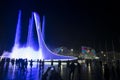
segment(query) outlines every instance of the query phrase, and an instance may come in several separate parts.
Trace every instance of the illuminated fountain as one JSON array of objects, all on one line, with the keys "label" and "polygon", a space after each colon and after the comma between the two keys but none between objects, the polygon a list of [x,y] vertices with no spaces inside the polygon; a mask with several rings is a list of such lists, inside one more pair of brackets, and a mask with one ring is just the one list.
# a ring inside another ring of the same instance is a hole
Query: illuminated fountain
[{"label": "illuminated fountain", "polygon": [[[49,49],[48,48],[45,43],[44,40],[44,31],[45,25],[44,27],[45,23],[45,18],[43,15],[42,30],[41,29],[40,16],[35,12],[32,13],[32,17],[29,19],[28,34],[26,43],[23,47],[20,43],[21,31],[21,11],[19,11],[18,20],[16,31],[15,39],[14,44],[14,45],[11,52],[4,51],[3,55],[2,56],[2,57],[15,58],[21,58],[25,59],[26,58],[30,60],[31,59],[35,60],[40,59],[49,60],[53,59],[51,60],[73,60],[78,58],[71,56],[65,56],[59,55],[55,53],[54,53]],[[39,45],[39,49],[37,50],[34,49],[35,43],[34,45],[33,35],[32,37],[33,33],[33,25],[34,21],[35,23],[37,34],[38,43]]]}]

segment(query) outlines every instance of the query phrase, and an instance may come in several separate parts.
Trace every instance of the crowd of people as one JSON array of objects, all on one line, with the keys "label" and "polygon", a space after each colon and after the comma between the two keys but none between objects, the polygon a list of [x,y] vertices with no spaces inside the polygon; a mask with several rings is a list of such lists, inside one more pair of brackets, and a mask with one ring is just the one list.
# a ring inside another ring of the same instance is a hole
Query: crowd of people
[{"label": "crowd of people", "polygon": [[[37,61],[24,59],[15,59],[5,58],[1,58],[0,61],[0,71],[1,73],[4,69],[8,69],[10,63],[13,67],[14,67],[18,69],[18,70],[22,72],[26,72],[28,68],[28,64],[29,65],[31,70],[33,66],[33,62],[34,63],[36,62],[38,66],[40,71],[42,72],[41,77],[42,75],[41,80],[83,80],[81,79],[83,72],[82,72],[83,70],[82,69],[83,65],[87,65],[83,67],[86,67],[86,70],[91,69],[91,75],[94,71],[94,73],[99,79],[104,80],[119,80],[120,76],[120,62],[119,60],[104,62],[101,60],[85,60],[85,63],[81,63],[77,62],[80,60],[66,61],[65,60],[66,66],[64,70],[64,71],[62,71],[61,67],[63,62],[59,60],[58,62],[57,60],[58,63],[56,68],[56,65],[54,65],[54,61],[52,60],[50,61],[51,63],[49,67],[45,70],[45,62],[44,60],[40,60],[38,59]],[[94,79],[97,80],[97,79],[98,78]],[[63,73],[61,72],[65,72]]]}]

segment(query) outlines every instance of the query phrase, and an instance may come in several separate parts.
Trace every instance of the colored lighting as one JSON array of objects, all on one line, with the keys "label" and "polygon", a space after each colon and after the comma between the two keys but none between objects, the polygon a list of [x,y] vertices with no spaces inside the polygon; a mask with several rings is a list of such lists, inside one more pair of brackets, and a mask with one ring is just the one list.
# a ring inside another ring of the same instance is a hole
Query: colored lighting
[{"label": "colored lighting", "polygon": [[[11,52],[9,52],[5,51],[2,56],[3,57],[14,58],[18,58],[16,59],[21,58],[26,59],[26,58],[30,60],[31,59],[35,60],[40,59],[49,60],[53,59],[51,60],[70,60],[77,59],[76,57],[70,56],[64,56],[53,53],[46,45],[44,41],[44,35],[45,37],[44,33],[45,25],[44,27],[45,23],[45,18],[43,15],[42,30],[41,29],[41,25],[40,16],[35,12],[32,13],[32,17],[29,20],[28,32],[27,41],[25,45],[26,46],[22,46],[20,43],[21,31],[21,11],[19,11],[18,20],[16,31],[15,40],[14,45]],[[34,50],[35,44],[33,44],[34,42],[32,34],[33,36],[33,23],[35,22],[36,29],[37,33],[37,37],[39,46],[39,49],[38,50]]]}]

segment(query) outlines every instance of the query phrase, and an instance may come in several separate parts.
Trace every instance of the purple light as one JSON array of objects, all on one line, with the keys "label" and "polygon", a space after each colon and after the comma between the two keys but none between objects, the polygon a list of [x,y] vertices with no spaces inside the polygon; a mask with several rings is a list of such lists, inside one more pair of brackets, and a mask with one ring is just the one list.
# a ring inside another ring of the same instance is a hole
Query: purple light
[{"label": "purple light", "polygon": [[32,32],[33,28],[33,14],[32,16],[29,20],[29,22],[28,33],[27,42],[27,46],[33,46],[33,30]]},{"label": "purple light", "polygon": [[15,39],[14,46],[19,46],[20,37],[21,31],[20,33],[21,29],[21,11],[19,11],[18,20],[16,31]]},{"label": "purple light", "polygon": [[[30,60],[31,59],[35,60],[39,59],[50,60],[52,59],[57,60],[61,60],[59,59],[64,60],[69,60],[67,59],[71,60],[76,59],[78,58],[71,56],[66,56],[58,55],[54,53],[49,49],[48,48],[45,43],[44,40],[44,29],[45,25],[44,27],[45,21],[45,17],[43,17],[43,21],[42,26],[43,27],[41,31],[41,29],[40,16],[35,12],[32,13],[32,17],[29,19],[28,34],[27,41],[25,46],[21,46],[19,40],[20,42],[20,33],[21,25],[20,27],[21,17],[21,11],[19,11],[18,20],[18,22],[16,32],[15,41],[14,45],[12,49],[12,52],[9,52],[5,51],[2,56],[2,57],[17,58],[21,58],[25,59],[26,58]],[[33,27],[33,23],[34,21],[32,20],[35,20],[36,29],[37,33],[39,48],[39,50],[34,50],[35,43],[34,45],[33,43],[33,39],[32,37],[33,33],[33,29],[32,31]]]}]

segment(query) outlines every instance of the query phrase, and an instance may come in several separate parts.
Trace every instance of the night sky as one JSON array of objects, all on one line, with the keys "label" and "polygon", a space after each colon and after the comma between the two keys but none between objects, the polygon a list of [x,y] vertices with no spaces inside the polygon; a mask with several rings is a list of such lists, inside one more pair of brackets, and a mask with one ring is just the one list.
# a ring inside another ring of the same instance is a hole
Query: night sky
[{"label": "night sky", "polygon": [[[115,48],[116,51],[120,51],[119,49],[120,47],[120,34],[119,30],[120,22],[119,4],[116,2],[108,0],[59,0],[4,0],[0,2],[0,51],[7,50],[11,49],[13,45],[16,27],[17,23],[18,13],[19,10],[22,10],[22,28],[23,35],[27,35],[27,28],[29,20],[28,20],[31,15],[31,12],[34,11],[38,12],[41,16],[45,15],[46,22],[45,23],[45,36],[46,34],[45,40],[46,44],[51,48],[63,46],[65,46],[69,48],[81,49],[81,46],[89,46],[94,48],[97,49],[105,50],[105,42],[106,42],[108,50],[112,50],[112,40],[113,40]],[[25,40],[23,36],[23,43],[24,41]]]}]

